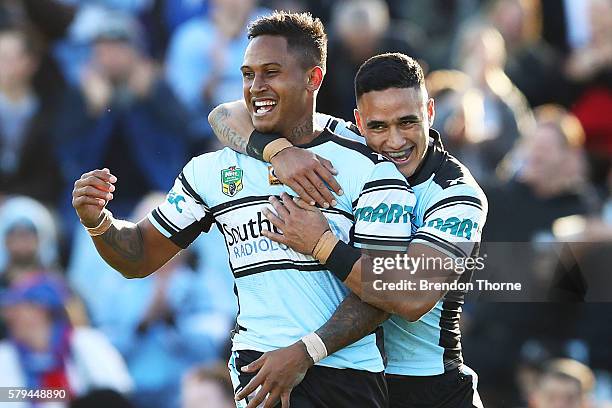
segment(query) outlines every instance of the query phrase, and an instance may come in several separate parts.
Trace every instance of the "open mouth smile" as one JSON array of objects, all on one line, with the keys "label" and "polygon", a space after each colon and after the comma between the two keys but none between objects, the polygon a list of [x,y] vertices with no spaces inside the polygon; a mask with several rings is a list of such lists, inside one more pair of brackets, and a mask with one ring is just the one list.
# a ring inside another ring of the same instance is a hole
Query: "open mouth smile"
[{"label": "open mouth smile", "polygon": [[253,112],[255,116],[260,117],[264,116],[270,112],[274,110],[277,104],[277,101],[270,99],[259,99],[257,100],[253,100],[252,104],[253,108]]},{"label": "open mouth smile", "polygon": [[386,157],[393,162],[397,164],[405,164],[409,159],[412,153],[415,148],[415,146],[413,146],[405,150],[394,152],[389,151],[383,152]]}]

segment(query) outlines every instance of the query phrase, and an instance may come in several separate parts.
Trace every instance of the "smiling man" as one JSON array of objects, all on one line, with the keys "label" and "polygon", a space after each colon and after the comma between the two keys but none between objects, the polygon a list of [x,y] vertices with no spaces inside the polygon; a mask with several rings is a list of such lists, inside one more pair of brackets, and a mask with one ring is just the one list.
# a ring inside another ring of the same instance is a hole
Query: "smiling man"
[{"label": "smiling man", "polygon": [[[414,190],[417,199],[412,221],[412,239],[406,255],[411,259],[452,260],[456,264],[477,256],[482,228],[486,219],[487,209],[486,197],[467,169],[444,150],[439,133],[430,128],[435,116],[434,101],[428,97],[421,68],[415,60],[402,54],[384,54],[371,58],[362,65],[355,79],[357,106],[355,117],[359,130],[371,148],[394,163]],[[386,370],[391,408],[424,407],[462,408],[483,406],[476,390],[477,377],[462,361],[459,321],[465,290],[445,290],[400,292],[399,296],[388,291],[374,293],[363,290],[369,274],[365,255],[349,257],[356,260],[348,274],[335,273],[351,290],[365,301],[392,314],[383,325],[388,364]],[[319,188],[320,198],[329,193],[319,180],[303,185],[325,171],[313,154],[288,145],[279,135],[264,135],[254,131],[240,143],[254,156],[274,146],[285,146],[270,160],[279,179],[296,190],[303,189],[312,195],[312,188]],[[273,200],[276,213],[263,212],[280,231],[264,233],[273,240],[307,253],[325,240],[328,228],[318,209],[291,202]],[[248,371],[260,370],[255,379],[243,392],[248,392],[261,383],[276,383],[275,388],[289,388],[296,375],[304,368],[298,348],[291,347],[266,354],[249,367]],[[330,353],[354,341],[350,327],[358,322],[350,311],[341,306],[327,323],[316,332]],[[229,110],[221,122],[247,136],[252,131],[243,107],[234,103],[220,108]],[[319,114],[319,121],[328,125],[333,131],[351,138],[360,138],[353,126],[343,121]],[[441,271],[421,265],[413,273],[431,282],[447,280],[456,271]],[[332,250],[328,258],[316,257],[333,272],[338,256],[352,251],[339,251],[345,246],[341,241],[332,239]],[[471,280],[472,267],[458,277],[460,283]],[[375,219],[374,212],[361,211],[356,218]],[[388,281],[394,276],[391,269],[380,277]],[[234,143],[221,134],[221,140],[229,144]],[[327,157],[338,163],[338,154]],[[213,111],[212,119],[218,118]]]},{"label": "smiling man", "polygon": [[[224,236],[234,277],[239,308],[229,367],[235,390],[240,391],[255,376],[242,369],[266,352],[287,346],[308,359],[308,350],[316,354],[314,360],[304,360],[303,364],[314,367],[293,380],[300,383],[291,395],[268,384],[263,384],[263,398],[252,397],[247,393],[237,401],[238,407],[263,405],[272,408],[280,398],[283,407],[306,408],[315,407],[344,408],[362,407],[381,408],[388,406],[383,361],[373,332],[386,314],[355,297],[329,269],[332,265],[323,265],[314,258],[272,241],[266,235],[273,227],[263,214],[271,209],[267,197],[285,195],[283,201],[290,206],[289,187],[278,182],[270,171],[268,164],[227,148],[193,158],[184,168],[164,202],[137,224],[115,220],[105,206],[114,196],[116,179],[107,168],[86,173],[74,184],[73,205],[103,258],[126,277],[141,278],[152,273],[215,224]],[[254,123],[260,132],[274,132],[284,138],[266,150],[271,157],[289,145],[301,145],[310,155],[340,155],[338,183],[344,192],[324,212],[326,229],[329,224],[344,243],[355,234],[359,245],[385,247],[390,236],[403,251],[407,247],[410,234],[410,216],[416,200],[405,179],[393,164],[360,143],[343,139],[327,129],[317,129],[313,118],[316,96],[324,75],[326,54],[326,37],[321,22],[310,15],[278,12],[258,19],[249,28],[249,42],[242,65],[244,102],[248,124]],[[312,332],[328,321],[340,304],[349,305],[354,319],[351,330],[353,341],[328,353],[320,339]],[[357,208],[401,207],[401,216],[396,223],[384,224],[356,218]],[[345,252],[347,257],[335,266],[349,273],[356,254]],[[215,129],[230,138],[237,137],[232,129],[217,124]]]}]

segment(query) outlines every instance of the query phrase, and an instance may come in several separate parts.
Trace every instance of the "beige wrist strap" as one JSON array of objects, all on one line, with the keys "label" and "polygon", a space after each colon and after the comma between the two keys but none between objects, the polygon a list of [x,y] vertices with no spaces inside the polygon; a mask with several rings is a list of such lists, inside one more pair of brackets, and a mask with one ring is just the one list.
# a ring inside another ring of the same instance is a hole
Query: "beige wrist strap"
[{"label": "beige wrist strap", "polygon": [[93,227],[88,227],[84,226],[89,235],[93,237],[98,236],[103,234],[110,228],[114,221],[113,214],[107,209],[103,209],[103,218],[97,226]]},{"label": "beige wrist strap", "polygon": [[293,147],[293,144],[284,138],[280,138],[273,141],[266,145],[263,151],[263,158],[265,162],[270,162],[272,158],[282,151],[290,147]]},{"label": "beige wrist strap", "polygon": [[330,230],[327,230],[320,238],[314,248],[312,253],[313,257],[317,259],[321,264],[325,264],[326,262],[339,240]]}]

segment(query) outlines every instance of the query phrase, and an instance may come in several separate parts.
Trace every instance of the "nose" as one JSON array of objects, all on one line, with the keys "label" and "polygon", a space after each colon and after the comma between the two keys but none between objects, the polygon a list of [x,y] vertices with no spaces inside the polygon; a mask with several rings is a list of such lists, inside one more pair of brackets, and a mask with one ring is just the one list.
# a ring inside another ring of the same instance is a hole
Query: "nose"
[{"label": "nose", "polygon": [[267,85],[262,75],[255,74],[255,75],[251,84],[250,90],[250,94],[255,95],[267,89]]},{"label": "nose", "polygon": [[400,132],[395,126],[390,129],[389,133],[389,137],[387,141],[387,144],[390,149],[397,150],[401,149],[405,144],[405,139]]}]

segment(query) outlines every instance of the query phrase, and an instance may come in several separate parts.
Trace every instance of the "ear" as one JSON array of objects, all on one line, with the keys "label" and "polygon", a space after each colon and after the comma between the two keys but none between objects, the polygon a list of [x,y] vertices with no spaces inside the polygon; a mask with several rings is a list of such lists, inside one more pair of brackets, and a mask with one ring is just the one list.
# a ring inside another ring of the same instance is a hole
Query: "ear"
[{"label": "ear", "polygon": [[431,127],[433,124],[435,117],[435,105],[434,100],[433,98],[429,98],[427,102],[427,114],[429,127]]},{"label": "ear", "polygon": [[361,115],[358,109],[354,109],[354,115],[356,124],[361,134],[361,135],[365,135],[363,123]]},{"label": "ear", "polygon": [[322,68],[318,66],[316,66],[309,70],[308,75],[307,89],[312,92],[318,91],[322,83],[324,75]]}]

